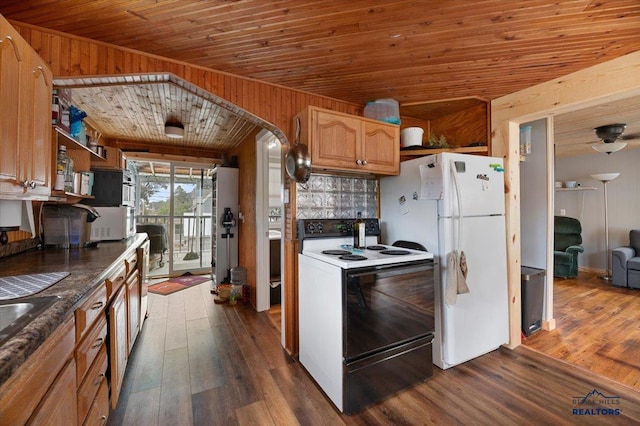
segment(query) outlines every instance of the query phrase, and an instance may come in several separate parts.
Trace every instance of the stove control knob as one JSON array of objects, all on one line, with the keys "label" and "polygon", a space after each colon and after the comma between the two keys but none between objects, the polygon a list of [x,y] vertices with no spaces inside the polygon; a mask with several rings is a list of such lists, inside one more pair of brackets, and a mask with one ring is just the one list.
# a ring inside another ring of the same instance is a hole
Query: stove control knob
[{"label": "stove control knob", "polygon": [[320,231],[320,234],[323,230],[323,227],[322,223],[318,223],[317,228],[319,233]]},{"label": "stove control knob", "polygon": [[312,223],[310,223],[307,228],[310,233],[314,233],[315,229],[315,225]]}]

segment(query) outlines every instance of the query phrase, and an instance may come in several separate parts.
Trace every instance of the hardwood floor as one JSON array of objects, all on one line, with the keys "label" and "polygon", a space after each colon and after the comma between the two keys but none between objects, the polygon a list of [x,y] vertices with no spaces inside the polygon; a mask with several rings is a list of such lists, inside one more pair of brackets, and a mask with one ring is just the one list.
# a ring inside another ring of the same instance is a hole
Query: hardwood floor
[{"label": "hardwood floor", "polygon": [[[433,378],[368,407],[352,416],[343,415],[335,409],[299,363],[285,352],[280,344],[280,333],[271,322],[268,313],[257,313],[248,305],[215,305],[209,291],[209,282],[168,296],[149,294],[149,314],[130,359],[118,407],[111,415],[108,423],[112,425],[199,425],[203,424],[276,425],[302,425],[475,424],[628,424],[640,422],[640,392],[523,347],[513,350],[501,349],[446,371],[435,369]],[[577,404],[572,397],[583,397],[595,389],[607,396],[618,396],[620,415],[574,415],[572,410],[590,406]]]},{"label": "hardwood floor", "polygon": [[595,274],[580,272],[576,279],[554,279],[554,313],[557,328],[551,332],[542,330],[531,335],[524,343],[527,347],[591,371],[640,390],[640,291],[636,289],[618,288],[610,285]]}]

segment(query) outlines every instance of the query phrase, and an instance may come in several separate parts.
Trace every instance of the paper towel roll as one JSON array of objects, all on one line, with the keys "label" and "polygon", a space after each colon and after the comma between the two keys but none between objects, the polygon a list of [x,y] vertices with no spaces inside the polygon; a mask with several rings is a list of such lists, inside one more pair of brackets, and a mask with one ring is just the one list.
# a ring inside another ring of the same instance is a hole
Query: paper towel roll
[{"label": "paper towel roll", "polygon": [[32,238],[36,237],[34,216],[33,211],[32,201],[24,201],[22,206],[22,210],[20,230],[32,233]]}]

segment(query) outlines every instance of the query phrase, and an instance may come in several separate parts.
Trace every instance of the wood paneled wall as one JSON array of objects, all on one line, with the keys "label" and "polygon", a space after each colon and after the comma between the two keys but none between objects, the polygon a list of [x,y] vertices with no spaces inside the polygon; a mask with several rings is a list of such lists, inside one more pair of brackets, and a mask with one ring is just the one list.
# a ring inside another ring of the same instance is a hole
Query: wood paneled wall
[{"label": "wood paneled wall", "polygon": [[[11,22],[24,38],[48,64],[55,77],[70,77],[98,75],[112,75],[169,72],[215,95],[225,99],[281,129],[288,139],[292,140],[290,123],[294,115],[308,106],[312,105],[352,114],[358,114],[362,108],[358,105],[233,75],[165,58],[86,39],[17,22]],[[297,339],[297,318],[290,315],[285,323],[287,348],[291,352],[298,352],[295,343]],[[296,255],[293,243],[285,241],[284,261],[286,270],[295,271]],[[285,212],[289,226],[285,239],[295,238],[294,216]],[[245,231],[246,238],[255,241],[255,216],[246,215],[245,230],[248,222],[254,222],[254,236]],[[255,246],[246,247],[240,241],[240,252],[255,253]],[[250,165],[245,160],[241,166],[242,176]],[[284,289],[295,289],[293,283],[284,282]],[[297,307],[291,307],[288,312],[297,312]],[[243,156],[251,154],[242,147]],[[292,276],[287,274],[285,281],[291,281]],[[241,187],[243,193],[251,188]],[[289,301],[293,299],[285,295],[285,300]]]},{"label": "wood paneled wall", "polygon": [[256,239],[256,207],[257,163],[256,136],[259,132],[259,130],[250,135],[233,154],[238,156],[238,161],[241,171],[239,175],[239,212],[243,213],[244,221],[237,217],[238,227],[238,242],[239,250],[238,259],[239,265],[245,267],[247,271],[247,283],[250,288],[250,302],[255,308],[257,303],[257,282]]}]

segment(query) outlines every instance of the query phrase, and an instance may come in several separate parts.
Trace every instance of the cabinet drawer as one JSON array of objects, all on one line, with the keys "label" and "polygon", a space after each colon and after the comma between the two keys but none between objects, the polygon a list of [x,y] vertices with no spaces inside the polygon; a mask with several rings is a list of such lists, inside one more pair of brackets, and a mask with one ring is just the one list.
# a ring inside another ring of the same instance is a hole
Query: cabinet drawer
[{"label": "cabinet drawer", "polygon": [[94,362],[91,366],[77,392],[78,422],[79,425],[83,423],[103,382],[106,382],[107,356],[106,344],[103,344],[100,349],[98,354]]},{"label": "cabinet drawer", "polygon": [[133,253],[129,254],[125,259],[126,273],[127,276],[130,276],[133,271],[137,270],[138,258],[137,253],[134,249]]},{"label": "cabinet drawer", "polygon": [[80,342],[85,333],[87,332],[97,317],[104,312],[107,304],[107,290],[105,285],[101,285],[94,291],[80,307],[76,309],[75,313],[76,327],[76,343]]},{"label": "cabinet drawer", "polygon": [[105,281],[107,290],[107,299],[110,300],[117,291],[124,285],[126,277],[126,266],[124,262],[114,272],[107,277]]},{"label": "cabinet drawer", "polygon": [[85,420],[84,425],[102,425],[106,424],[109,412],[108,388],[106,380],[103,380],[100,385],[97,395]]},{"label": "cabinet drawer", "polygon": [[95,324],[90,330],[82,341],[77,346],[75,350],[75,354],[77,374],[77,382],[81,384],[86,374],[103,345],[105,344],[107,336],[107,326],[106,315],[103,313],[97,320]]}]

